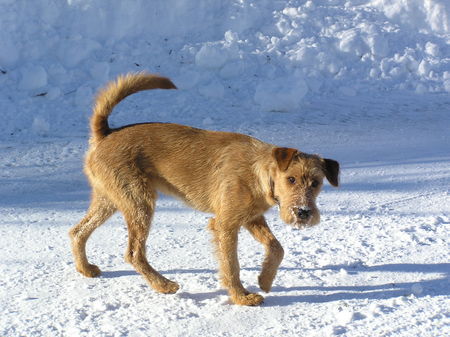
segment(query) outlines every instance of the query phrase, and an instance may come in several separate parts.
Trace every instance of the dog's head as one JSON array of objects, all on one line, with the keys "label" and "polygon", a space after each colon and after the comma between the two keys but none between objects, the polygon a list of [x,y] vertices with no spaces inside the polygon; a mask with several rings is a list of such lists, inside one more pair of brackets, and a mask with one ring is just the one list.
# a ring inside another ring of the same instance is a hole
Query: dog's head
[{"label": "dog's head", "polygon": [[303,228],[315,225],[320,222],[320,213],[316,205],[316,198],[320,192],[323,184],[323,179],[326,178],[332,186],[338,187],[339,181],[339,164],[336,160],[322,158],[316,155],[307,154],[291,148],[274,148],[273,152],[273,156],[276,163],[271,173],[270,181],[272,197],[280,208],[280,215],[283,221],[297,228]]}]

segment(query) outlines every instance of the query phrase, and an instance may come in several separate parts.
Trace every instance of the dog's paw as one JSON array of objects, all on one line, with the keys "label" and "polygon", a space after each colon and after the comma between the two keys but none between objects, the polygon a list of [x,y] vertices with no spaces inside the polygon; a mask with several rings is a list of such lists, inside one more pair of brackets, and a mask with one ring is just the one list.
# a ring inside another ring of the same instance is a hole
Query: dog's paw
[{"label": "dog's paw", "polygon": [[77,267],[77,271],[79,271],[84,276],[92,278],[97,277],[101,275],[101,271],[99,267],[95,265],[91,264],[88,264],[88,265],[81,267]]},{"label": "dog's paw", "polygon": [[166,294],[173,294],[177,292],[179,290],[180,286],[175,282],[168,280],[163,283],[158,284],[156,285],[152,285],[155,290],[161,293]]},{"label": "dog's paw", "polygon": [[260,287],[263,291],[267,293],[271,290],[274,277],[270,276],[270,277],[264,275],[260,275],[258,278],[258,282]]},{"label": "dog's paw", "polygon": [[254,293],[248,293],[250,294],[232,296],[231,299],[233,303],[240,305],[253,306],[257,306],[262,304],[264,300],[264,297],[258,294]]}]

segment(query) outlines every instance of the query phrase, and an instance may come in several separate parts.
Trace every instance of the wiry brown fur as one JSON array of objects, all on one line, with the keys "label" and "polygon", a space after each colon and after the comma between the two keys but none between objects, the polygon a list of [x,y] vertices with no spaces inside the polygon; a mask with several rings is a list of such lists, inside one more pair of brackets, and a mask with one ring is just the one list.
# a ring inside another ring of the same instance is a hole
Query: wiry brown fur
[{"label": "wiry brown fur", "polygon": [[88,262],[85,250],[86,242],[92,232],[103,223],[117,210],[123,213],[128,227],[128,246],[125,257],[156,291],[164,293],[175,293],[179,287],[176,283],[167,279],[151,267],[146,258],[146,244],[158,191],[180,198],[193,208],[215,214],[209,224],[216,247],[220,268],[221,281],[228,290],[233,302],[242,305],[259,305],[264,297],[247,291],[240,282],[237,249],[238,231],[243,226],[265,247],[266,255],[259,278],[259,286],[266,292],[270,291],[278,267],[283,257],[283,249],[268,227],[262,214],[278,202],[280,206],[280,215],[284,221],[298,227],[308,226],[318,223],[319,215],[315,201],[325,176],[334,186],[338,184],[339,165],[335,161],[305,154],[293,149],[276,147],[245,135],[235,133],[208,131],[175,124],[152,123],[132,125],[116,129],[110,129],[107,120],[115,105],[130,94],[146,89],[176,89],[170,79],[144,73],[123,75],[99,92],[91,121],[91,133],[90,146],[85,159],[85,172],[92,187],[92,198],[90,207],[84,219],[70,230],[76,269],[85,276],[92,277],[100,275],[100,269]]}]

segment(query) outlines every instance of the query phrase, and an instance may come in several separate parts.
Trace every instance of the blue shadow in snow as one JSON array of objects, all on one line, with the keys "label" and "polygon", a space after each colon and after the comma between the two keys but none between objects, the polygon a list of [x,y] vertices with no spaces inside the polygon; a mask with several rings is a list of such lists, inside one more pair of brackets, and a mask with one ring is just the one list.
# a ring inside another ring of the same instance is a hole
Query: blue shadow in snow
[{"label": "blue shadow in snow", "polygon": [[[264,306],[286,306],[298,303],[324,303],[344,300],[379,299],[385,299],[411,295],[413,291],[413,286],[420,285],[419,291],[414,292],[415,297],[433,296],[450,296],[450,263],[440,263],[438,264],[390,264],[371,266],[331,265],[315,269],[291,268],[280,268],[280,270],[292,272],[307,271],[313,272],[319,270],[347,270],[348,277],[360,273],[378,273],[382,272],[395,273],[414,273],[423,274],[427,273],[442,274],[439,278],[428,280],[417,280],[406,282],[397,282],[378,284],[345,285],[325,286],[302,286],[290,287],[274,286],[264,302]],[[192,299],[199,302],[226,294],[225,289],[208,292],[192,293],[183,292],[179,293],[180,298]],[[208,269],[176,269],[172,270],[162,271],[162,274],[216,274],[218,270]],[[140,276],[137,272],[130,270],[102,272],[102,278],[115,278],[127,276]],[[248,289],[256,293],[260,290],[252,284]],[[298,292],[310,292],[313,291],[320,294],[298,294]],[[259,271],[259,268],[243,268],[244,270]],[[296,294],[288,294],[294,292]]]},{"label": "blue shadow in snow", "polygon": [[[367,267],[367,266],[331,265],[318,269],[306,269],[306,271],[325,270],[345,270],[349,276],[364,272],[365,273],[378,273],[382,272],[397,273],[418,273],[422,274],[426,273],[441,274],[442,276],[429,280],[423,280],[418,277],[417,280],[406,282],[396,282],[380,284],[354,285],[350,286],[346,285],[326,286],[301,286],[288,288],[277,286],[273,287],[272,292],[277,293],[296,292],[309,291],[320,292],[320,294],[308,295],[282,295],[270,296],[266,302],[267,306],[285,306],[300,302],[313,303],[321,303],[338,301],[342,300],[365,299],[385,299],[411,295],[413,292],[416,297],[433,296],[446,296],[450,295],[450,263],[442,263],[438,264],[390,264]],[[282,270],[300,270],[305,271],[305,269],[295,268],[279,268]],[[414,287],[419,290],[413,291]]]},{"label": "blue shadow in snow", "polygon": [[139,276],[139,275],[136,271],[132,270],[122,270],[118,271],[102,271],[101,278],[106,278],[110,279],[111,278],[115,278],[129,276]]}]

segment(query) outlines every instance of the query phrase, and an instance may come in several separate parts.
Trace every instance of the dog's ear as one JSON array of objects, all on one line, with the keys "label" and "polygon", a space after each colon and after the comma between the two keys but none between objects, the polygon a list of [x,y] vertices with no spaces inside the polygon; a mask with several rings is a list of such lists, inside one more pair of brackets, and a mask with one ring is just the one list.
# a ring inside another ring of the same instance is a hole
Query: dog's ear
[{"label": "dog's ear", "polygon": [[286,171],[294,157],[298,154],[298,150],[290,148],[278,147],[273,149],[272,153],[274,157],[277,162],[278,168],[282,171]]},{"label": "dog's ear", "polygon": [[340,167],[338,162],[334,160],[330,159],[322,159],[323,161],[323,169],[326,177],[330,184],[335,187],[339,186],[339,177]]}]

